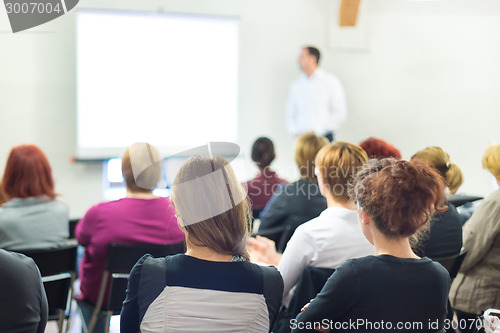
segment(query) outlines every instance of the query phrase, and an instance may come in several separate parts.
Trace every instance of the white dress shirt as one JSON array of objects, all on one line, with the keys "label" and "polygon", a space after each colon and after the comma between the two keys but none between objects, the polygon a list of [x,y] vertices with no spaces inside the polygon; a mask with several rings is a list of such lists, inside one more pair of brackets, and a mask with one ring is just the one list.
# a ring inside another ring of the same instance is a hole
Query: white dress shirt
[{"label": "white dress shirt", "polygon": [[365,238],[359,225],[356,211],[338,207],[330,207],[325,210],[317,217],[299,226],[288,243],[278,266],[284,282],[283,304],[287,305],[290,299],[290,291],[298,281],[304,269],[309,266],[324,268],[335,268],[347,260],[353,258],[357,258],[375,254],[375,247]]},{"label": "white dress shirt", "polygon": [[324,135],[330,132],[335,132],[347,118],[347,114],[344,90],[341,83],[337,77],[322,70],[318,67],[310,77],[304,74],[291,83],[286,108],[286,122],[288,131],[293,135],[302,134],[313,130],[317,135]]}]

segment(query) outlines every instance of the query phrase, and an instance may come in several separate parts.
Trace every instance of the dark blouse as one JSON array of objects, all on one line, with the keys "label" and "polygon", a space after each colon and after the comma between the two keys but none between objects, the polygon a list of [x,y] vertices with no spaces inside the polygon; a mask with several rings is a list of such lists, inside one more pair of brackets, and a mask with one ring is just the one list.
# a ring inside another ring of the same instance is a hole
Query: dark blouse
[{"label": "dark blouse", "polygon": [[442,329],[447,311],[447,304],[450,281],[448,273],[440,264],[434,262],[428,258],[416,259],[406,259],[385,255],[381,255],[349,260],[337,268],[333,275],[329,278],[322,290],[310,304],[306,310],[297,316],[296,320],[291,322],[293,332],[314,332],[314,325],[328,324],[331,331],[346,332],[399,332],[403,331],[434,332]]},{"label": "dark blouse", "polygon": [[268,332],[280,307],[283,288],[283,282],[280,274],[275,267],[263,267],[246,261],[228,262],[216,262],[203,260],[182,254],[160,258],[152,258],[149,254],[142,257],[132,270],[129,279],[127,294],[121,313],[121,333],[155,332]]}]

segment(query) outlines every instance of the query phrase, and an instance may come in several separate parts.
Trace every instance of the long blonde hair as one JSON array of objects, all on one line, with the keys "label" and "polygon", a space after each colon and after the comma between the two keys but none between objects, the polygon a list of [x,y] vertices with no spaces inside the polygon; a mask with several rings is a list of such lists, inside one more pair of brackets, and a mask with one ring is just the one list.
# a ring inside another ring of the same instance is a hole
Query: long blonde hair
[{"label": "long blonde hair", "polygon": [[427,161],[430,165],[436,169],[445,180],[451,194],[455,194],[463,182],[463,174],[460,168],[455,164],[450,162],[450,158],[449,154],[445,152],[442,148],[436,146],[432,146],[424,149],[416,153],[411,159],[418,159]]},{"label": "long blonde hair", "polygon": [[210,154],[191,157],[184,163],[177,175],[173,185],[171,198],[176,210],[180,226],[186,229],[188,241],[197,246],[207,247],[221,254],[232,255],[238,255],[248,259],[247,244],[250,230],[251,214],[250,206],[244,189],[238,181],[230,164],[221,156]]}]

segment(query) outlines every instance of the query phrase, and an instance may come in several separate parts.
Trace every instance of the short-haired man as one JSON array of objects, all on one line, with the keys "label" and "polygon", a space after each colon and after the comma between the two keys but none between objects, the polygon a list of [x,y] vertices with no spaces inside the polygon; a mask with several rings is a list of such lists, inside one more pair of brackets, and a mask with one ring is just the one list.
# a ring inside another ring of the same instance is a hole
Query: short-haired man
[{"label": "short-haired man", "polygon": [[287,129],[294,137],[307,132],[313,131],[318,135],[327,137],[331,141],[333,141],[334,133],[346,119],[347,114],[344,90],[341,83],[337,77],[319,68],[320,52],[317,48],[309,46],[303,48],[299,60],[299,65],[303,73],[300,77],[293,81],[290,87],[286,110]]}]

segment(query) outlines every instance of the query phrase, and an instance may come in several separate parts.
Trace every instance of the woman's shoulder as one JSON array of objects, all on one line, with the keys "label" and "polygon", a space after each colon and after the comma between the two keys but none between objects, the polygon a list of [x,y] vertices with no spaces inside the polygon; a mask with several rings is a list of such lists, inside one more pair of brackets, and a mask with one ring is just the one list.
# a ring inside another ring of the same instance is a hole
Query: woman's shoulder
[{"label": "woman's shoulder", "polygon": [[57,197],[47,203],[51,205],[54,207],[56,207],[56,209],[69,212],[69,205],[63,198]]},{"label": "woman's shoulder", "polygon": [[262,272],[263,277],[264,281],[283,282],[282,277],[280,273],[276,267],[272,266],[264,266],[252,263],[247,264],[252,265]]}]

